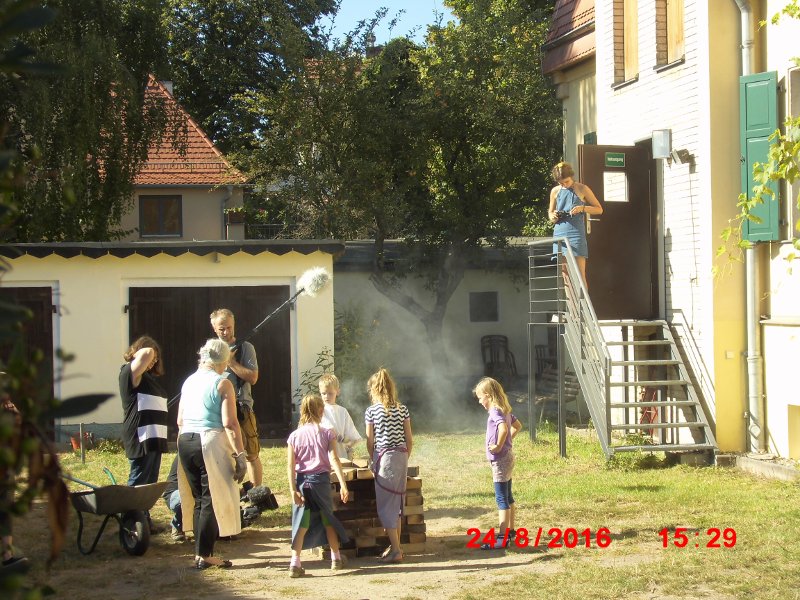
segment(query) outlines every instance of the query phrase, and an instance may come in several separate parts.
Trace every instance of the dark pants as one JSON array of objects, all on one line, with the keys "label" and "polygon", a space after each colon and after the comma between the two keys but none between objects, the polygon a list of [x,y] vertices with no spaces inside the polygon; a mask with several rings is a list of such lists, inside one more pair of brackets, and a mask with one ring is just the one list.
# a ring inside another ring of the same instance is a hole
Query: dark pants
[{"label": "dark pants", "polygon": [[129,459],[130,467],[130,473],[128,482],[128,486],[143,485],[157,482],[158,480],[161,461],[161,452],[150,452],[139,458]]},{"label": "dark pants", "polygon": [[208,475],[202,454],[201,435],[197,433],[185,433],[180,435],[178,442],[178,454],[194,498],[194,521],[195,551],[196,555],[205,558],[213,555],[213,548],[219,534],[218,525],[214,511],[208,481]]}]

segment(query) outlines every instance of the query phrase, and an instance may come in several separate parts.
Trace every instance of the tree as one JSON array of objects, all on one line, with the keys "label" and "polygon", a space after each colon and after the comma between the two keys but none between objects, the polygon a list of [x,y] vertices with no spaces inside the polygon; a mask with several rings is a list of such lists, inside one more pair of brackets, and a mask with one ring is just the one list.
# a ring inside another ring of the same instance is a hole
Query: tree
[{"label": "tree", "polygon": [[[112,395],[99,394],[73,398],[61,402],[54,398],[42,352],[35,349],[28,354],[21,332],[23,323],[31,317],[28,310],[19,305],[0,302],[0,348],[4,349],[0,363],[0,514],[19,516],[29,511],[34,500],[41,495],[47,495],[47,515],[51,533],[50,561],[55,559],[64,543],[69,512],[67,489],[63,479],[58,457],[46,432],[49,419],[77,416],[93,410]],[[29,0],[0,3],[0,77],[35,77],[58,72],[56,66],[37,59],[35,49],[19,39],[26,33],[38,32],[55,17],[53,11]],[[20,185],[24,185],[28,164],[19,158],[15,149],[7,146],[6,136],[0,134],[0,227],[6,228],[13,222],[12,195]],[[24,589],[24,582],[21,577],[3,570],[0,574],[0,590],[4,598],[39,597],[33,591]],[[0,263],[0,276],[9,267],[4,263]],[[13,475],[26,472],[24,480],[16,479]],[[62,354],[63,361],[70,359]]]},{"label": "tree", "polygon": [[191,0],[168,0],[164,22],[169,35],[170,76],[174,81],[177,98],[216,144],[227,154],[238,157],[241,164],[246,164],[249,150],[255,146],[258,132],[270,126],[260,115],[247,109],[250,93],[274,93],[297,64],[310,55],[318,44],[316,23],[321,15],[330,14],[336,7],[336,0],[208,0],[202,3]]},{"label": "tree", "polygon": [[167,114],[158,102],[145,103],[145,88],[149,77],[164,60],[165,37],[160,25],[161,0],[89,0],[80,2],[50,0],[46,3],[59,17],[43,29],[26,32],[20,40],[38,49],[40,60],[61,65],[61,71],[39,79],[24,74],[0,75],[0,114],[8,125],[8,138],[19,155],[30,162],[25,182],[15,190],[11,199],[18,213],[12,227],[18,241],[104,240],[121,236],[118,225],[122,216],[132,205],[132,181],[147,156],[148,147],[167,133]]},{"label": "tree", "polygon": [[[549,183],[547,173],[561,151],[560,107],[551,87],[540,72],[539,49],[549,25],[549,4],[515,0],[446,1],[459,19],[459,23],[432,29],[427,47],[417,55],[426,105],[430,107],[427,135],[429,143],[425,181],[428,194],[425,206],[411,206],[412,222],[404,233],[407,242],[419,249],[419,256],[425,256],[433,298],[432,309],[406,294],[388,280],[380,258],[371,278],[376,288],[415,315],[425,326],[433,357],[446,357],[441,334],[447,304],[463,278],[469,259],[478,260],[484,243],[503,247],[508,235],[518,234],[524,223],[523,207],[544,200]],[[376,243],[380,245],[385,232],[378,231]]]},{"label": "tree", "polygon": [[[508,235],[518,234],[524,223],[523,207],[545,200],[549,184],[547,173],[561,152],[560,107],[548,82],[541,75],[538,52],[548,27],[549,2],[534,3],[521,0],[448,1],[461,23],[432,27],[427,46],[420,49],[407,40],[394,40],[375,57],[366,57],[371,22],[328,52],[321,53],[273,96],[252,96],[251,109],[260,111],[273,122],[256,161],[260,173],[273,185],[273,193],[288,208],[292,198],[301,212],[304,235],[351,238],[368,236],[375,239],[376,258],[371,279],[377,289],[424,323],[434,360],[447,362],[440,333],[447,304],[462,279],[469,259],[479,257],[486,242],[502,247]],[[385,241],[402,238],[410,258],[404,269],[385,258]],[[430,297],[414,297],[400,284],[404,275],[426,277]]]}]

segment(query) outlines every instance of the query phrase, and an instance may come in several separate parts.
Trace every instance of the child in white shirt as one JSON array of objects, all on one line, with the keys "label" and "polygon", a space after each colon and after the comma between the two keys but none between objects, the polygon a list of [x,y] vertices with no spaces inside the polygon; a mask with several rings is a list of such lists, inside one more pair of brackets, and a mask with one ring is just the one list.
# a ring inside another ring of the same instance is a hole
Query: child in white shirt
[{"label": "child in white shirt", "polygon": [[324,403],[324,413],[320,426],[332,429],[336,432],[337,451],[341,458],[353,459],[353,446],[363,439],[357,430],[351,417],[346,408],[336,403],[340,388],[339,380],[334,374],[330,373],[322,376],[319,380],[319,390]]}]

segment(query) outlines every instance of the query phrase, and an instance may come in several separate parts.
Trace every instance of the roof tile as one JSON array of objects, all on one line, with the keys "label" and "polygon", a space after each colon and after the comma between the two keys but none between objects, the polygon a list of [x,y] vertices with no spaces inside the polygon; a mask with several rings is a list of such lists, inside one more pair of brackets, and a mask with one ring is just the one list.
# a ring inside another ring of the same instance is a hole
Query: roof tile
[{"label": "roof tile", "polygon": [[150,148],[147,161],[134,181],[135,185],[219,185],[242,184],[246,182],[246,177],[238,170],[230,164],[198,125],[173,97],[163,84],[150,77],[145,96],[158,97],[166,103],[167,110],[174,111],[178,118],[183,120],[187,138],[174,145],[172,138],[165,139]]}]

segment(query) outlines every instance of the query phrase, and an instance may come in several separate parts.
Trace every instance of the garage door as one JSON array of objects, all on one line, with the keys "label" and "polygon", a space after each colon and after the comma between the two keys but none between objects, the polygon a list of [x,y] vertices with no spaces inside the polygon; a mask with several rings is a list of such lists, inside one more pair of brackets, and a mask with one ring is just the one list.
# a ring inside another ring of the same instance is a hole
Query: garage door
[{"label": "garage door", "polygon": [[[131,341],[142,335],[150,335],[160,343],[163,349],[166,373],[161,381],[171,398],[178,394],[183,382],[197,367],[197,351],[208,338],[215,336],[209,321],[210,312],[218,308],[229,308],[236,316],[236,335],[241,339],[268,314],[290,297],[290,286],[236,286],[232,287],[132,287],[129,292],[129,332]],[[259,366],[259,380],[252,390],[261,438],[284,438],[290,429],[291,413],[291,364],[289,311],[283,311],[262,328],[251,340],[256,350]],[[176,434],[177,403],[170,411],[171,434]]]}]

